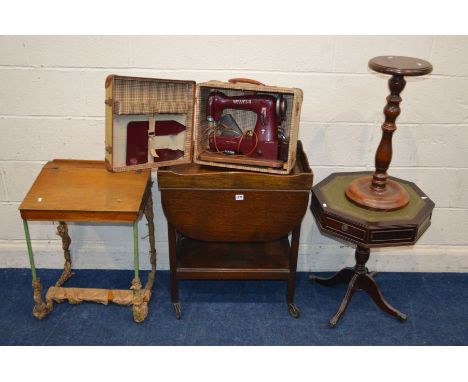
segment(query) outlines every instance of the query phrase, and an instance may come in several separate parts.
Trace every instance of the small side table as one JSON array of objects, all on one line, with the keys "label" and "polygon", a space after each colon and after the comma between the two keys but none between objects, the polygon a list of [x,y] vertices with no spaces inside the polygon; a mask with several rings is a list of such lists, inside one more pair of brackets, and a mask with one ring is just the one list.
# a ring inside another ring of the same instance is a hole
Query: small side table
[{"label": "small side table", "polygon": [[403,321],[407,316],[391,306],[382,295],[374,279],[376,272],[369,272],[365,265],[370,255],[370,248],[407,245],[414,244],[429,226],[434,204],[414,183],[391,177],[391,181],[398,181],[409,195],[409,202],[404,208],[390,212],[364,209],[350,201],[345,194],[345,190],[350,182],[363,176],[371,176],[372,172],[357,172],[355,173],[334,173],[312,188],[312,195],[311,210],[321,231],[357,245],[355,254],[356,262],[355,267],[348,267],[343,269],[330,278],[321,278],[310,275],[310,280],[326,286],[331,286],[341,283],[348,283],[348,287],[342,302],[337,312],[328,322],[331,327],[336,326],[339,320],[343,315],[355,290],[365,290],[381,309]]},{"label": "small side table", "polygon": [[[53,160],[44,166],[19,208],[23,221],[33,281],[34,301],[33,315],[40,320],[46,317],[53,308],[54,302],[68,301],[73,304],[90,301],[106,304],[110,301],[122,305],[133,305],[133,317],[136,322],[142,322],[148,314],[148,303],[151,297],[156,271],[156,258],[151,187],[151,174],[150,170],[124,173],[112,173],[107,171],[103,161],[68,160]],[[71,242],[66,221],[85,222],[133,223],[134,255],[134,276],[130,290],[115,290],[84,288],[64,288],[64,284],[72,275],[72,267],[69,247]],[[57,233],[62,239],[65,261],[64,270],[57,282],[46,291],[45,303],[42,297],[43,286],[37,276],[27,220],[46,221],[58,221]],[[141,283],[139,273],[138,221],[144,212],[148,222],[149,234],[151,271],[144,289]]]}]

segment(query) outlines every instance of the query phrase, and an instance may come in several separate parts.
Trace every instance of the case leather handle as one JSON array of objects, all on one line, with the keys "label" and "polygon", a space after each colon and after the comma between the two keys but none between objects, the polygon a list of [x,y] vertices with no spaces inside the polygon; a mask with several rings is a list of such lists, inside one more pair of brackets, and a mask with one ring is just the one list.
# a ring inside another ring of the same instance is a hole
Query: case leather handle
[{"label": "case leather handle", "polygon": [[264,86],[266,85],[256,80],[245,78],[233,78],[228,80],[229,83],[234,83],[232,84],[241,83],[251,84],[255,85]]}]

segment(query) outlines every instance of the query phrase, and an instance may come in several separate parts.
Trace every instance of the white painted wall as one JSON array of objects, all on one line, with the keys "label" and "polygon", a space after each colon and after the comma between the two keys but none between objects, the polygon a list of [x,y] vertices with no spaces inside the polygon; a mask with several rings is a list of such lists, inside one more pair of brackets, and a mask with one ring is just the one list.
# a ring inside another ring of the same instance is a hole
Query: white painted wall
[{"label": "white painted wall", "polygon": [[[18,206],[45,162],[54,158],[104,159],[104,79],[110,73],[116,74],[205,81],[213,79],[224,80],[234,77],[250,77],[268,84],[302,88],[304,92],[300,136],[315,174],[315,184],[334,171],[373,169],[374,153],[381,136],[382,111],[388,91],[386,77],[369,71],[366,64],[371,57],[384,54],[413,56],[429,60],[434,66],[434,74],[424,78],[409,79],[404,93],[399,128],[394,137],[394,155],[390,174],[416,182],[436,203],[431,226],[416,246],[376,250],[369,263],[370,267],[383,271],[468,271],[468,37],[445,36],[389,37],[214,37],[17,37],[3,36],[0,42],[0,267],[25,267],[29,265]],[[117,226],[70,224],[72,257],[76,268],[132,268],[132,229],[128,226]],[[299,270],[334,270],[353,262],[353,248],[320,235],[309,211],[302,226]],[[30,229],[38,267],[61,267],[63,263],[59,241],[52,223],[32,223]],[[158,269],[168,269],[167,231],[156,182],[154,188]],[[147,239],[141,237],[141,254],[148,249]],[[148,269],[149,263],[143,254],[142,266]],[[144,237],[147,229],[142,221],[140,231]]]}]

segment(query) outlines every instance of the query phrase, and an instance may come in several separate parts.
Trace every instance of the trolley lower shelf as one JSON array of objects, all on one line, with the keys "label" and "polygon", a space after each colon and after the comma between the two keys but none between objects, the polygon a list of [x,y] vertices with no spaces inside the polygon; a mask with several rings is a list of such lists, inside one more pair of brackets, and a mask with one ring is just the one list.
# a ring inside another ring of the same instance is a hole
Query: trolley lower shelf
[{"label": "trolley lower shelf", "polygon": [[205,242],[184,237],[177,242],[177,266],[176,271],[177,279],[280,279],[287,280],[290,275],[289,259],[290,249],[288,237],[276,241],[268,242],[255,242],[243,243],[231,242],[227,243],[221,242]]}]

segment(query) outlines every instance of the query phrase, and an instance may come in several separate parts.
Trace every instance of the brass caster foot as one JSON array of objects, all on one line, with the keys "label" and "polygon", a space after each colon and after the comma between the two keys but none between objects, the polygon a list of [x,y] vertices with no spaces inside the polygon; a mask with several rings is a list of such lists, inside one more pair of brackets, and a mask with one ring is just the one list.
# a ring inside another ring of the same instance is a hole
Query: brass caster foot
[{"label": "brass caster foot", "polygon": [[176,319],[179,320],[181,319],[181,308],[180,303],[174,303],[172,304],[175,312]]},{"label": "brass caster foot", "polygon": [[288,303],[288,307],[289,313],[293,318],[298,318],[300,316],[300,312],[296,305],[293,303]]},{"label": "brass caster foot", "polygon": [[407,315],[403,313],[399,313],[397,316],[398,319],[402,322],[406,321],[407,319]]},{"label": "brass caster foot", "polygon": [[330,319],[328,326],[331,328],[335,328],[337,326],[338,320],[338,319],[334,317],[335,318]]}]

